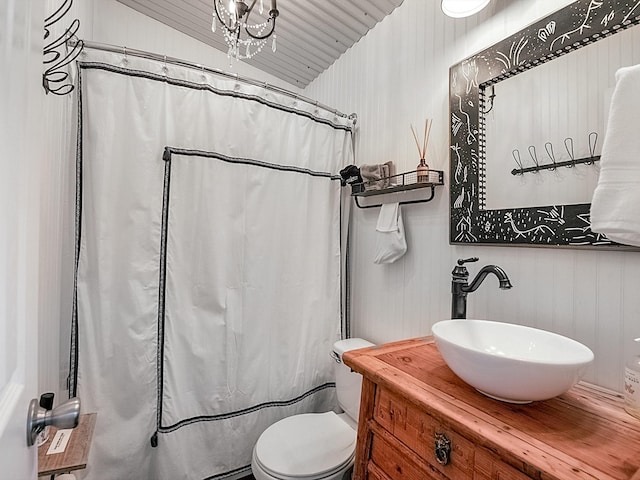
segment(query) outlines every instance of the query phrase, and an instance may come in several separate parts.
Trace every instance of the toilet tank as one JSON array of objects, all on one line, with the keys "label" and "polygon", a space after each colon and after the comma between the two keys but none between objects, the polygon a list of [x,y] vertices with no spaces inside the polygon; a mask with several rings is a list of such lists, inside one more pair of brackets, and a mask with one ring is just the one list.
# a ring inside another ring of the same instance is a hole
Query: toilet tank
[{"label": "toilet tank", "polygon": [[344,352],[375,345],[363,339],[357,338],[352,338],[335,342],[332,356],[336,362],[335,366],[336,390],[339,406],[357,423],[359,412],[362,378],[360,374],[352,372],[350,368],[342,362],[342,356]]}]

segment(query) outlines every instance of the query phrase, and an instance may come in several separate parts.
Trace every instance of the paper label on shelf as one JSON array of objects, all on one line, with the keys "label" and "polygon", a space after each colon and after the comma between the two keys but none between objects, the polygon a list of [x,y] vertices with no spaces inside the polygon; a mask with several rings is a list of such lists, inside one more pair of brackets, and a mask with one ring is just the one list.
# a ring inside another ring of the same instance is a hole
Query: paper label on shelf
[{"label": "paper label on shelf", "polygon": [[57,431],[55,435],[47,452],[47,455],[60,453],[64,452],[69,441],[73,429],[62,429]]}]

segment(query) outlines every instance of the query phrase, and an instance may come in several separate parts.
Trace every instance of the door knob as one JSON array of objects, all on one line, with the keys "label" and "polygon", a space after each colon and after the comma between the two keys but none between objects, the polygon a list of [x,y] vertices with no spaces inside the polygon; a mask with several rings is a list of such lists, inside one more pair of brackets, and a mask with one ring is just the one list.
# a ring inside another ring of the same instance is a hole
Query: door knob
[{"label": "door knob", "polygon": [[27,426],[27,445],[30,446],[34,445],[38,433],[46,426],[50,425],[59,428],[74,428],[78,425],[80,412],[81,403],[79,397],[70,399],[51,410],[40,407],[37,399],[31,400],[28,411]]}]

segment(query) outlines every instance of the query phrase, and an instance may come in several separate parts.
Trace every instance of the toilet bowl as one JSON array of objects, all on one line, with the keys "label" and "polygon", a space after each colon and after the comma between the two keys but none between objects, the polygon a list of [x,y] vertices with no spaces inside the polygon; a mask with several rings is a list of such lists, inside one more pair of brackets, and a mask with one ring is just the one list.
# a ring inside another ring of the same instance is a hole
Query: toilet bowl
[{"label": "toilet bowl", "polygon": [[331,356],[336,360],[336,391],[338,402],[344,413],[337,414],[333,412],[300,414],[285,418],[273,424],[264,431],[256,443],[253,452],[251,469],[256,480],[350,480],[354,462],[360,399],[361,376],[353,372],[342,363],[342,354],[346,351],[374,345],[362,339],[348,339],[335,342]]}]

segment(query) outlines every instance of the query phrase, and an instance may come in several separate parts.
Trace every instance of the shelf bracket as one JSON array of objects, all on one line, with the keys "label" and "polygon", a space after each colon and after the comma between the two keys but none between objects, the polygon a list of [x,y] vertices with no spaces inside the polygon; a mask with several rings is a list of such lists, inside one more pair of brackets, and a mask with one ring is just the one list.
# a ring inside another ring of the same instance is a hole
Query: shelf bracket
[{"label": "shelf bracket", "polygon": [[[421,203],[425,203],[430,201],[434,199],[435,193],[435,186],[432,185],[430,188],[430,196],[426,198],[414,200],[397,202],[401,205]],[[355,202],[358,207],[362,209],[381,207],[384,204],[366,205],[361,205],[359,202],[359,196],[354,195]]]}]

